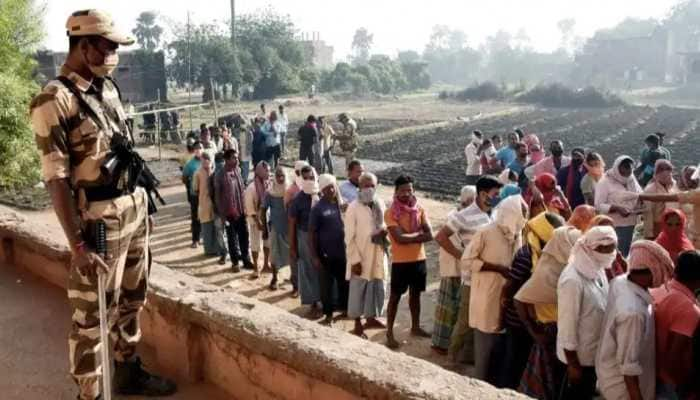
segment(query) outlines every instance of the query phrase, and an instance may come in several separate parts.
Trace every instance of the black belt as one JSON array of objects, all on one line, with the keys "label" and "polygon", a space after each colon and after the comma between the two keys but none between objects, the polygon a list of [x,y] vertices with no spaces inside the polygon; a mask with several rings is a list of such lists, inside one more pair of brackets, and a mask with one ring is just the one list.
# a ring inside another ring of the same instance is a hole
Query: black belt
[{"label": "black belt", "polygon": [[88,202],[93,202],[111,200],[128,194],[130,192],[111,187],[96,187],[94,188],[84,188],[85,195]]}]

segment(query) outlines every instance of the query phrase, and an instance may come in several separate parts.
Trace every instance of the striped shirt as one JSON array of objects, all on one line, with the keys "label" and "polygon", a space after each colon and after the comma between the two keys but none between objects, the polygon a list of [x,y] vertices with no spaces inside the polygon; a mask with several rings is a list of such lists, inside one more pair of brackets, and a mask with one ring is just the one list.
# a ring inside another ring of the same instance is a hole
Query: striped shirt
[{"label": "striped shirt", "polygon": [[[474,202],[472,205],[456,213],[453,213],[448,217],[446,225],[452,232],[458,233],[461,240],[462,249],[466,248],[477,230],[478,229],[490,223],[492,220],[491,216],[485,212]],[[471,269],[461,268],[462,285],[470,286],[471,282]]]},{"label": "striped shirt", "polygon": [[525,328],[515,308],[513,298],[514,296],[532,275],[532,256],[529,244],[525,244],[516,254],[513,261],[509,274],[510,282],[509,293],[506,298],[504,304],[504,322],[507,327],[514,328]]}]

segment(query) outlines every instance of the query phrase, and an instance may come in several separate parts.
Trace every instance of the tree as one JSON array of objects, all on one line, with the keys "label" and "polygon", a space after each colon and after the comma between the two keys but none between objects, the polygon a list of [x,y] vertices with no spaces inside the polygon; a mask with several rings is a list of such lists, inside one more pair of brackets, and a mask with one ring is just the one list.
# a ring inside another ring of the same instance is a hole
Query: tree
[{"label": "tree", "polygon": [[362,27],[362,28],[357,29],[354,35],[352,43],[352,47],[353,55],[352,60],[355,65],[365,64],[369,61],[371,48],[373,44],[373,34],[370,34],[366,28]]},{"label": "tree", "polygon": [[140,47],[148,51],[155,51],[160,45],[160,40],[163,30],[156,22],[158,15],[155,11],[143,11],[138,17],[136,21],[136,27],[131,31],[135,36]]},{"label": "tree", "polygon": [[397,58],[400,63],[407,63],[416,62],[420,60],[421,59],[421,55],[417,52],[413,50],[407,50],[405,51],[399,51]]},{"label": "tree", "polygon": [[576,23],[575,19],[571,18],[567,18],[561,20],[557,22],[557,27],[559,31],[561,36],[560,43],[560,48],[567,52],[571,52],[573,48],[574,32],[575,27]]},{"label": "tree", "polygon": [[32,77],[36,64],[32,57],[42,38],[41,22],[44,9],[38,8],[32,0],[2,0],[0,4],[0,133],[0,188],[14,188],[36,183],[39,179],[39,160],[27,110],[31,99],[38,89]]}]

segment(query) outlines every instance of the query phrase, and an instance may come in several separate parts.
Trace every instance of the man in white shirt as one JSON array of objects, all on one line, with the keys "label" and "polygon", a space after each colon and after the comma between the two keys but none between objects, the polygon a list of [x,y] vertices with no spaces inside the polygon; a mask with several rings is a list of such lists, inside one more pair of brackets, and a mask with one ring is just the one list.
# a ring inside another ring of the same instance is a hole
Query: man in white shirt
[{"label": "man in white shirt", "polygon": [[277,120],[280,138],[280,142],[282,158],[286,158],[286,138],[288,130],[289,121],[283,105],[279,104],[278,111]]},{"label": "man in white shirt", "polygon": [[660,245],[652,241],[642,240],[634,243],[631,247],[628,265],[629,273],[616,278],[611,282],[600,342],[595,362],[598,385],[604,398],[611,400],[621,399],[640,400],[655,400],[656,365],[655,354],[655,321],[653,313],[653,300],[648,289],[660,285],[672,274],[673,263],[668,254]]},{"label": "man in white shirt", "polygon": [[[437,233],[436,240],[441,248],[454,257],[461,260],[463,251],[468,245],[477,229],[488,224],[492,221],[491,212],[502,185],[499,181],[491,177],[481,177],[476,184],[476,197],[472,205],[450,216],[446,225]],[[450,339],[450,343],[448,351],[455,361],[466,363],[473,363],[474,359],[473,349],[474,345],[473,332],[469,325],[469,307],[471,276],[471,271],[460,264],[461,286],[459,312]],[[449,238],[455,233],[459,235],[461,243],[460,247],[455,246]]]},{"label": "man in white shirt", "polygon": [[471,141],[465,148],[465,153],[467,165],[466,169],[467,181],[467,185],[474,185],[482,174],[482,171],[480,159],[480,151],[483,140],[483,136],[481,132],[477,130],[473,131]]}]

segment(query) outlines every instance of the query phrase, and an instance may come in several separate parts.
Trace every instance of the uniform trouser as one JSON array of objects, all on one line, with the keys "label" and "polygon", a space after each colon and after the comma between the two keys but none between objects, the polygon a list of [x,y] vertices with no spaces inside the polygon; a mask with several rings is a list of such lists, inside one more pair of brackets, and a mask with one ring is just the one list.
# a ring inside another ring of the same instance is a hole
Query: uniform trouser
[{"label": "uniform trouser", "polygon": [[188,200],[190,205],[191,219],[191,234],[193,243],[199,242],[201,234],[201,224],[198,218],[198,198],[195,194],[195,196],[190,196]]},{"label": "uniform trouser", "polygon": [[227,218],[226,233],[230,258],[231,262],[236,265],[240,259],[245,263],[250,263],[249,248],[249,238],[246,220],[242,215],[238,219]]},{"label": "uniform trouser", "polygon": [[[135,346],[139,342],[141,334],[138,316],[145,302],[147,287],[148,268],[145,257],[148,239],[147,222],[147,205],[144,192],[139,190],[133,194],[120,197],[116,199],[91,203],[88,208],[87,233],[92,222],[99,220],[104,221],[106,226],[106,255],[103,259],[110,268],[106,277],[106,293],[109,335],[114,357],[118,362],[131,361],[135,356]],[[99,381],[102,372],[100,354],[101,345],[97,278],[82,275],[76,267],[70,266],[67,290],[72,314],[72,322],[69,340],[70,373],[80,387],[81,399],[94,399],[99,393]]]},{"label": "uniform trouser", "polygon": [[322,307],[325,315],[332,315],[334,308],[333,289],[337,284],[338,292],[338,306],[340,310],[347,311],[348,299],[348,290],[349,284],[346,278],[346,266],[347,262],[345,257],[333,258],[322,256],[321,261],[320,279]]},{"label": "uniform trouser", "polygon": [[345,161],[346,169],[348,168],[351,161],[355,160],[356,149],[351,151],[344,151],[343,154]]}]

